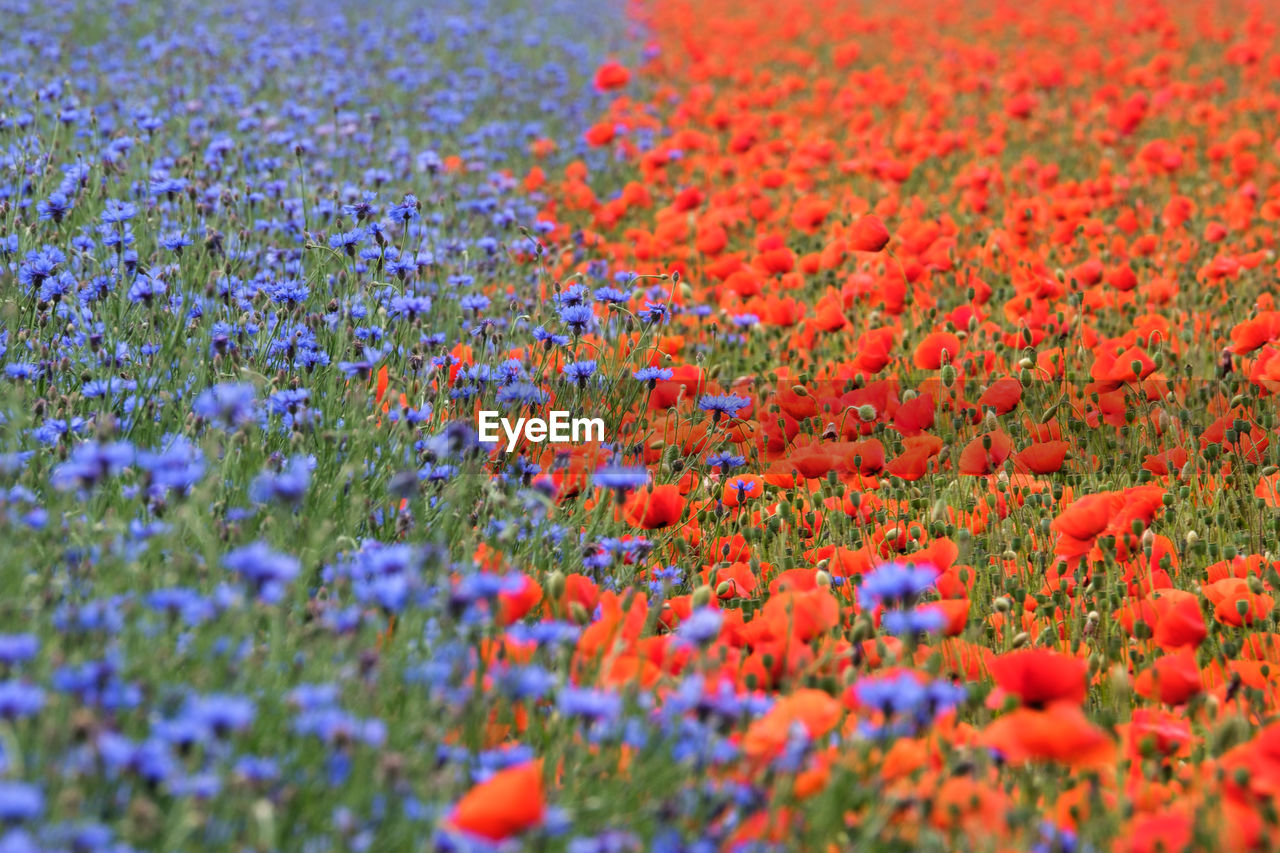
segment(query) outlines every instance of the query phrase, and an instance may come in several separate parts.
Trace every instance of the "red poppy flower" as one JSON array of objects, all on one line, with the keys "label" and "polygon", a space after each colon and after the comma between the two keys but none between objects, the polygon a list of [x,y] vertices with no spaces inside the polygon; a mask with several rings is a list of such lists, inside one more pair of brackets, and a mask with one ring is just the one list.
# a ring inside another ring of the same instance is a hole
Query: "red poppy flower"
[{"label": "red poppy flower", "polygon": [[1115,744],[1103,730],[1091,723],[1080,708],[1072,703],[1057,703],[1042,709],[1020,708],[1002,716],[989,725],[982,733],[982,743],[999,751],[1009,763],[1018,764],[1034,761],[1049,761],[1079,768],[1102,768],[1114,762]]},{"label": "red poppy flower", "polygon": [[879,252],[890,242],[890,234],[884,223],[876,216],[864,216],[853,225],[850,242],[850,246],[854,251],[869,252]]},{"label": "red poppy flower", "polygon": [[1008,653],[992,658],[989,664],[990,672],[998,687],[1007,693],[1016,695],[1025,706],[1042,707],[1057,702],[1083,703],[1087,693],[1086,676],[1088,664],[1085,660],[1045,649],[1030,649]]},{"label": "red poppy flower", "polygon": [[541,824],[546,808],[541,761],[532,761],[499,771],[490,778],[472,788],[456,805],[450,819],[451,824],[462,831],[494,841],[504,840]]},{"label": "red poppy flower", "polygon": [[632,493],[624,505],[624,513],[628,522],[638,527],[649,530],[670,526],[679,521],[684,511],[686,502],[677,485],[665,484],[650,489],[639,489]]},{"label": "red poppy flower", "polygon": [[616,62],[607,62],[599,66],[594,76],[594,86],[601,91],[607,91],[625,87],[630,79],[630,72],[627,68]]}]

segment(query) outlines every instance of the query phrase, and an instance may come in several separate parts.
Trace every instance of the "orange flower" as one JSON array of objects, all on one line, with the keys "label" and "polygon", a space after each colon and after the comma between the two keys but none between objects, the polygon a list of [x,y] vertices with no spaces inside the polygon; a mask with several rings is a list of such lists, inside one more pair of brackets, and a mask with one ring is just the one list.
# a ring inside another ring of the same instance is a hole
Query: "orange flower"
[{"label": "orange flower", "polygon": [[1185,649],[1161,657],[1139,674],[1134,684],[1134,690],[1139,696],[1170,705],[1182,705],[1204,690],[1203,680],[1194,653],[1191,649]]},{"label": "orange flower", "polygon": [[864,216],[853,225],[849,247],[856,251],[873,253],[881,251],[890,242],[890,234],[884,223],[876,216]]},{"label": "orange flower", "polygon": [[629,523],[646,530],[668,527],[679,521],[684,512],[685,500],[677,485],[666,484],[649,489],[639,489],[632,493],[624,505],[624,515]]},{"label": "orange flower", "polygon": [[1115,744],[1106,733],[1090,722],[1078,705],[1071,703],[1055,703],[1043,709],[1021,708],[1004,715],[993,722],[982,733],[982,743],[999,751],[1009,763],[1018,764],[1034,761],[1051,761],[1078,768],[1104,767],[1114,762]]},{"label": "orange flower", "polygon": [[499,771],[490,778],[474,787],[457,803],[449,822],[459,830],[494,841],[501,841],[537,826],[543,821],[546,807],[543,780],[542,762],[538,760],[522,764]]},{"label": "orange flower", "polygon": [[1000,689],[1019,698],[1023,705],[1035,708],[1057,703],[1082,704],[1087,694],[1086,675],[1087,661],[1044,649],[1029,649],[1008,653],[992,658],[989,664],[991,675]]},{"label": "orange flower", "polygon": [[1203,591],[1207,599],[1214,604],[1214,613],[1217,621],[1231,626],[1240,627],[1266,618],[1274,606],[1273,597],[1264,593],[1255,593],[1250,587],[1248,580],[1236,577],[1229,577],[1204,586]]},{"label": "orange flower", "polygon": [[839,722],[842,712],[841,704],[828,693],[817,689],[801,688],[778,700],[766,714],[752,723],[745,734],[742,747],[745,754],[756,761],[768,761],[781,754],[788,742],[792,725],[797,724],[801,725],[810,738],[816,739],[833,730]]}]

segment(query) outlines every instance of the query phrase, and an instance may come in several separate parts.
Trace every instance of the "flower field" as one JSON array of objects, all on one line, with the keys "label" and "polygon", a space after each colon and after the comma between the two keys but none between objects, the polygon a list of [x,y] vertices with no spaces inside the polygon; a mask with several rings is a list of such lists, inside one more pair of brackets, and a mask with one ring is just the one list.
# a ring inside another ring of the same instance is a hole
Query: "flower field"
[{"label": "flower field", "polygon": [[[0,0],[0,607],[0,853],[170,851],[1026,851],[1280,851],[1280,287],[1280,27],[1266,2],[865,2],[849,0],[435,0],[413,3]],[[552,418],[554,411],[604,423],[604,440],[544,441],[531,431],[481,441],[480,425]]]}]

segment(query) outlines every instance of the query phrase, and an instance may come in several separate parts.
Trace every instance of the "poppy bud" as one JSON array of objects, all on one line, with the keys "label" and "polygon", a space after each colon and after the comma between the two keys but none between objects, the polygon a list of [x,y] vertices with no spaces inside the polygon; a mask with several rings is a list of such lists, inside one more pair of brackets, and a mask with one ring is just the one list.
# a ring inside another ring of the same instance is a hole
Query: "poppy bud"
[{"label": "poppy bud", "polygon": [[703,584],[696,589],[692,594],[691,598],[692,608],[699,609],[708,606],[712,598],[713,590],[709,585]]},{"label": "poppy bud", "polygon": [[274,807],[268,798],[260,798],[252,804],[251,812],[259,838],[272,846],[277,836]]},{"label": "poppy bud", "polygon": [[1112,666],[1109,674],[1112,694],[1118,701],[1127,702],[1131,691],[1131,685],[1127,665],[1117,664]]},{"label": "poppy bud", "polygon": [[941,377],[945,387],[950,388],[954,385],[957,377],[956,369],[950,364],[942,366],[941,373]]}]

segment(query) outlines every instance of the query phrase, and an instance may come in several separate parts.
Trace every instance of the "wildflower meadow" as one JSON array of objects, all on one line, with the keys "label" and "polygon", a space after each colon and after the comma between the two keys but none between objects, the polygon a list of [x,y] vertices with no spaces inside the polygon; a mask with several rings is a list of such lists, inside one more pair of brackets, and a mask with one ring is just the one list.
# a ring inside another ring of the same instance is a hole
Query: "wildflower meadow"
[{"label": "wildflower meadow", "polygon": [[523,851],[992,851],[1161,853],[1280,850],[1280,240],[1280,22],[1265,0],[957,0],[387,0],[379,5],[320,0],[0,0],[0,853]]}]

